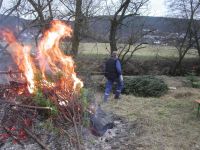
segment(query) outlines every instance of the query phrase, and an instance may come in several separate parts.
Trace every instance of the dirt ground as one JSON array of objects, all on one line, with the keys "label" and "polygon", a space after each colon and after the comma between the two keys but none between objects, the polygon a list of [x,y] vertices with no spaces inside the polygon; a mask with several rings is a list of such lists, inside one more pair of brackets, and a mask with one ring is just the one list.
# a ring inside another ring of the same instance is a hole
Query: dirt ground
[{"label": "dirt ground", "polygon": [[136,136],[132,139],[127,140],[132,143],[137,150],[149,149],[156,150],[200,150],[200,117],[197,119],[197,104],[193,101],[200,98],[200,89],[195,89],[187,86],[185,77],[176,77],[158,76],[161,78],[167,83],[169,87],[177,88],[174,90],[170,90],[167,94],[162,97],[158,98],[147,98],[124,95],[122,97],[119,101],[115,101],[112,94],[109,103],[102,103],[102,99],[103,93],[98,93],[96,96],[97,102],[101,104],[102,108],[108,112],[111,112],[123,117],[124,117],[129,121],[137,121],[137,129]]}]

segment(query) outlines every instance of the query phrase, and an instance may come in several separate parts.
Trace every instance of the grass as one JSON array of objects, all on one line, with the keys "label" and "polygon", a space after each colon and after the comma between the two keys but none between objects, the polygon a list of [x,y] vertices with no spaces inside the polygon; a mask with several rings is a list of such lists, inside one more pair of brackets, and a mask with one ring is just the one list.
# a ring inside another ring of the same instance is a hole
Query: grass
[{"label": "grass", "polygon": [[[122,95],[122,99],[116,103],[112,97],[109,102],[102,104],[102,108],[108,112],[111,112],[125,118],[130,122],[136,122],[138,127],[135,128],[136,136],[134,137],[127,135],[127,137],[130,137],[128,143],[132,143],[136,149],[142,150],[146,149],[159,150],[177,150],[200,149],[200,118],[196,118],[197,108],[197,104],[195,104],[193,100],[200,99],[200,95],[199,90],[190,87],[186,87],[185,83],[187,79],[184,77],[175,77],[159,76],[159,78],[163,78],[169,87],[175,87],[178,89],[168,92],[165,96],[158,98],[148,98],[138,97],[126,95]],[[101,60],[109,55],[108,48],[109,50],[109,44],[101,43],[93,44],[95,43],[81,43],[80,48],[80,58],[88,60],[88,64],[85,66],[93,64],[95,66],[100,65]],[[175,48],[168,46],[162,46],[149,45],[144,49],[140,50],[135,53],[133,58],[142,59],[140,60],[151,59],[155,59],[157,56],[167,58],[175,58],[178,56],[177,51]],[[186,58],[193,58],[197,56],[195,51],[191,51],[190,54],[186,54]],[[102,99],[103,93],[97,93],[96,96],[98,103],[102,103]],[[102,77],[93,76],[92,80],[100,80],[96,83],[105,82]],[[90,58],[93,58],[92,64]],[[95,70],[95,67],[92,68]]]},{"label": "grass", "polygon": [[[178,56],[178,52],[176,48],[171,46],[152,45],[151,45],[146,45],[146,48],[139,50],[134,53],[134,57],[139,57],[143,58],[147,57],[150,58],[154,58],[158,56],[160,57],[171,58],[177,58]],[[81,43],[79,53],[82,55],[97,55],[95,56],[109,55],[109,50],[110,48],[109,43]],[[195,50],[191,50],[189,54],[186,55],[186,58],[192,58],[197,56],[197,52]],[[134,46],[131,47],[134,48]]]},{"label": "grass", "polygon": [[[118,103],[111,98],[109,103],[105,104],[105,102],[102,106],[106,111],[114,113],[125,118],[130,121],[136,121],[140,126],[139,132],[134,139],[130,139],[137,149],[154,149],[152,150],[161,149],[174,150],[181,149],[185,150],[192,149],[200,149],[200,118],[196,118],[197,108],[197,104],[194,103],[194,100],[200,98],[200,94],[198,90],[189,87],[185,87],[179,83],[175,84],[174,79],[178,83],[177,78],[169,78],[165,76],[166,80],[171,80],[170,84],[177,87],[177,90],[171,91],[163,97],[159,98],[147,98],[123,95],[121,100]],[[178,81],[181,82],[182,78]]]}]

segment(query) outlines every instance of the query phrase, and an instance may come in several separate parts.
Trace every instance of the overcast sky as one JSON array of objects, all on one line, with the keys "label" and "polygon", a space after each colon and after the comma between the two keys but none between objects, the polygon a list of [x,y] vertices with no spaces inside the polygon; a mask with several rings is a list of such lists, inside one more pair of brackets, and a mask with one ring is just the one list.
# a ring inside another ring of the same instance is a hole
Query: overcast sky
[{"label": "overcast sky", "polygon": [[[166,11],[165,0],[150,0],[149,8],[149,12],[148,15],[151,16],[166,16]],[[4,0],[3,3],[4,8],[5,6],[9,7],[10,0]]]},{"label": "overcast sky", "polygon": [[148,15],[155,16],[166,16],[166,11],[165,0],[150,0],[150,7],[149,5],[150,10],[150,14]]}]

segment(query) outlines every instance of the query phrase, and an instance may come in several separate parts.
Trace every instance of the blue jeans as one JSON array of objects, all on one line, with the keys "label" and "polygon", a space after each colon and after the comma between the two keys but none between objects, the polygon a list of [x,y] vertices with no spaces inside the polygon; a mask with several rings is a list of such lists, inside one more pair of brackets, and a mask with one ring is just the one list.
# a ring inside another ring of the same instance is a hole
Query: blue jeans
[{"label": "blue jeans", "polygon": [[107,80],[106,85],[104,96],[104,102],[106,102],[107,101],[109,96],[112,89],[112,86],[115,81],[117,84],[115,95],[116,96],[120,97],[118,96],[120,95],[122,90],[124,86],[123,80],[122,82],[119,78],[113,81],[111,80]]}]

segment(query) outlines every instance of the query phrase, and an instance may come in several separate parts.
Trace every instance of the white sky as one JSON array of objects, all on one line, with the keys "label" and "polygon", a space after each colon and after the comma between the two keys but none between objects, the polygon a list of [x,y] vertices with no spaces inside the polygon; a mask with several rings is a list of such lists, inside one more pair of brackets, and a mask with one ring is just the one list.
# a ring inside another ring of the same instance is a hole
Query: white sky
[{"label": "white sky", "polygon": [[[147,15],[152,16],[166,16],[166,13],[165,0],[150,0],[149,7],[149,13],[148,11]],[[5,7],[7,6],[8,8],[11,0],[4,0],[3,2],[3,6]]]},{"label": "white sky", "polygon": [[166,16],[166,11],[165,0],[150,0],[150,2],[149,6],[150,12],[149,16]]}]

